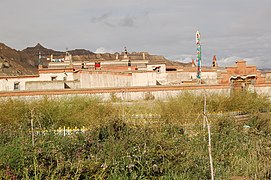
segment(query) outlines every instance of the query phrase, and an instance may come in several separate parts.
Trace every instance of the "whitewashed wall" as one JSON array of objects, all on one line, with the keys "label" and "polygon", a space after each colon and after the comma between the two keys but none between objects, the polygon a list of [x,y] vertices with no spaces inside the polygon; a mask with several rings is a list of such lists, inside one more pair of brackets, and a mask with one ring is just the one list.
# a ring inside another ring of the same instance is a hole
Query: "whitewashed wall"
[{"label": "whitewashed wall", "polygon": [[67,81],[71,81],[74,80],[73,72],[69,72],[63,73],[65,72],[61,72],[59,73],[46,73],[40,74],[39,80],[42,81],[51,81],[52,79],[50,78],[55,77],[56,77],[56,80],[64,80],[64,76],[65,77]]},{"label": "whitewashed wall", "polygon": [[14,91],[14,85],[15,83],[19,83],[19,89],[17,90],[25,90],[25,83],[28,81],[38,81],[39,79],[39,77],[26,77],[22,78],[12,78],[0,79],[0,91]]},{"label": "whitewashed wall", "polygon": [[[154,99],[165,100],[168,98],[177,96],[178,95],[185,92],[189,92],[196,95],[200,95],[204,93],[211,94],[217,94],[230,95],[230,88],[212,89],[198,89],[194,88],[196,89],[184,90],[168,90],[164,89],[159,91],[151,91],[147,92],[143,90],[142,91],[132,92],[127,92],[123,91],[119,92],[114,92],[114,96],[125,101],[138,100],[146,100],[147,93],[149,97],[150,93],[154,98]],[[81,93],[83,94],[78,93],[74,94],[74,93],[69,94],[67,91],[67,93],[59,95],[46,95],[47,98],[68,98],[80,96],[85,97],[93,97],[98,98],[102,101],[104,101],[111,100],[112,96],[112,93],[108,92],[87,93]],[[45,95],[27,95],[23,96],[19,95],[21,96],[0,97],[0,99],[4,99],[9,98],[18,99],[33,100],[40,99],[44,98]]]},{"label": "whitewashed wall", "polygon": [[146,72],[144,73],[133,73],[132,76],[132,82],[131,86],[152,86],[156,85],[156,81],[157,75],[159,73],[151,72]]},{"label": "whitewashed wall", "polygon": [[[121,73],[99,72],[85,72],[79,73],[68,72],[66,73],[62,72],[57,73],[43,73],[38,77],[10,78],[4,79],[0,79],[0,91],[14,91],[14,83],[19,83],[19,90],[28,90],[51,89],[64,89],[60,82],[52,83],[52,77],[55,77],[54,81],[62,81],[62,84],[64,84],[64,79],[70,83],[72,88],[91,88],[114,87],[123,87],[146,86],[155,86],[157,81],[162,85],[177,85],[182,83],[182,81],[188,81],[196,79],[196,72],[145,72]],[[203,81],[208,84],[217,84],[217,76],[216,72],[203,72],[202,77]],[[26,88],[26,82],[29,82],[27,86]]]},{"label": "whitewashed wall", "polygon": [[81,88],[89,88],[108,87],[120,87],[131,86],[131,77],[133,76],[127,75],[116,74],[98,73],[81,73],[80,76]]},{"label": "whitewashed wall", "polygon": [[[164,73],[158,73],[157,76],[157,81],[161,83],[163,85],[178,85],[182,84],[183,81],[189,81],[196,80],[197,78],[197,73],[195,72],[168,72]],[[209,84],[213,85],[217,84],[217,72],[202,72],[201,76],[204,83]]]}]

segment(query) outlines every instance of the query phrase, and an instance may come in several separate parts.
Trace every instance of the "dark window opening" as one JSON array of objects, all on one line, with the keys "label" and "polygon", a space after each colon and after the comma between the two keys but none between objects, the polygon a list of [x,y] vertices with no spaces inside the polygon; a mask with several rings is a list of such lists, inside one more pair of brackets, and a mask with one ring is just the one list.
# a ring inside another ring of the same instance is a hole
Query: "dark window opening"
[{"label": "dark window opening", "polygon": [[167,68],[166,71],[177,71],[177,69],[173,68]]},{"label": "dark window opening", "polygon": [[64,83],[64,89],[70,89],[72,88],[68,85],[66,84],[68,83]]},{"label": "dark window opening", "polygon": [[57,80],[57,76],[51,76],[51,80],[53,81]]},{"label": "dark window opening", "polygon": [[88,69],[86,67],[86,63],[81,63],[81,69]]},{"label": "dark window opening", "polygon": [[20,82],[15,82],[14,85],[14,90],[19,90],[20,88]]}]

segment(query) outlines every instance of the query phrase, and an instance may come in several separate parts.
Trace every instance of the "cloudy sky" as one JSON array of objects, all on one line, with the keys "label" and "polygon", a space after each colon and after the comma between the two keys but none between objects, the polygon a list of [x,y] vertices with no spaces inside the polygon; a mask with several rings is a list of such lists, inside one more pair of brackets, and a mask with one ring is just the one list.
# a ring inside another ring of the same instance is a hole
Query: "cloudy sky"
[{"label": "cloudy sky", "polygon": [[28,46],[35,46],[38,42],[46,47],[58,50],[81,48],[87,49],[96,52],[121,52],[126,45],[129,52],[138,51],[146,51],[152,54],[163,55],[170,59],[174,60],[189,61],[196,56],[195,33],[198,29],[201,32],[203,56],[203,65],[207,65],[211,64],[213,54],[217,55],[219,65],[231,65],[237,58],[245,58],[249,64],[261,67],[271,67],[271,59],[269,55],[271,47],[271,0],[0,0],[0,41],[11,47],[21,50]]}]

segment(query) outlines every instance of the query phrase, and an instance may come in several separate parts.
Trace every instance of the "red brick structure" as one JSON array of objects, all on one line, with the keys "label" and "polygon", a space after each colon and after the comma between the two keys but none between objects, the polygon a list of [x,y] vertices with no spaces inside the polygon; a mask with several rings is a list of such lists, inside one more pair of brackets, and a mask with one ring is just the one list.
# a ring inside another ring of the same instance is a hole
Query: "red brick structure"
[{"label": "red brick structure", "polygon": [[261,71],[257,70],[257,67],[255,66],[248,66],[244,60],[240,60],[236,61],[236,66],[234,67],[226,67],[225,71],[223,71],[219,74],[218,81],[219,84],[228,85],[230,85],[235,88],[240,89],[249,88],[249,86],[253,86],[258,84],[262,84],[265,83],[265,78],[262,74]]}]

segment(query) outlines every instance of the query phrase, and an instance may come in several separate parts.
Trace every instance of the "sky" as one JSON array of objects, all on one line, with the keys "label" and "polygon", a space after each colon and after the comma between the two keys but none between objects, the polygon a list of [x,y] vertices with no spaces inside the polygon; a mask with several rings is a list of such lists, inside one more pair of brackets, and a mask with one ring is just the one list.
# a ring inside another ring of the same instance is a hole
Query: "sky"
[{"label": "sky", "polygon": [[59,50],[82,48],[95,52],[122,52],[126,46],[129,52],[147,52],[158,55],[162,55],[169,59],[188,62],[196,58],[195,34],[198,29],[201,33],[202,53],[202,65],[211,65],[213,55],[216,55],[220,66],[232,66],[237,59],[246,59],[249,65],[256,65],[260,68],[271,67],[271,60],[269,55],[271,47],[271,0],[0,0],[0,41],[13,48],[21,50],[29,46],[34,46],[39,43],[48,48]]}]

